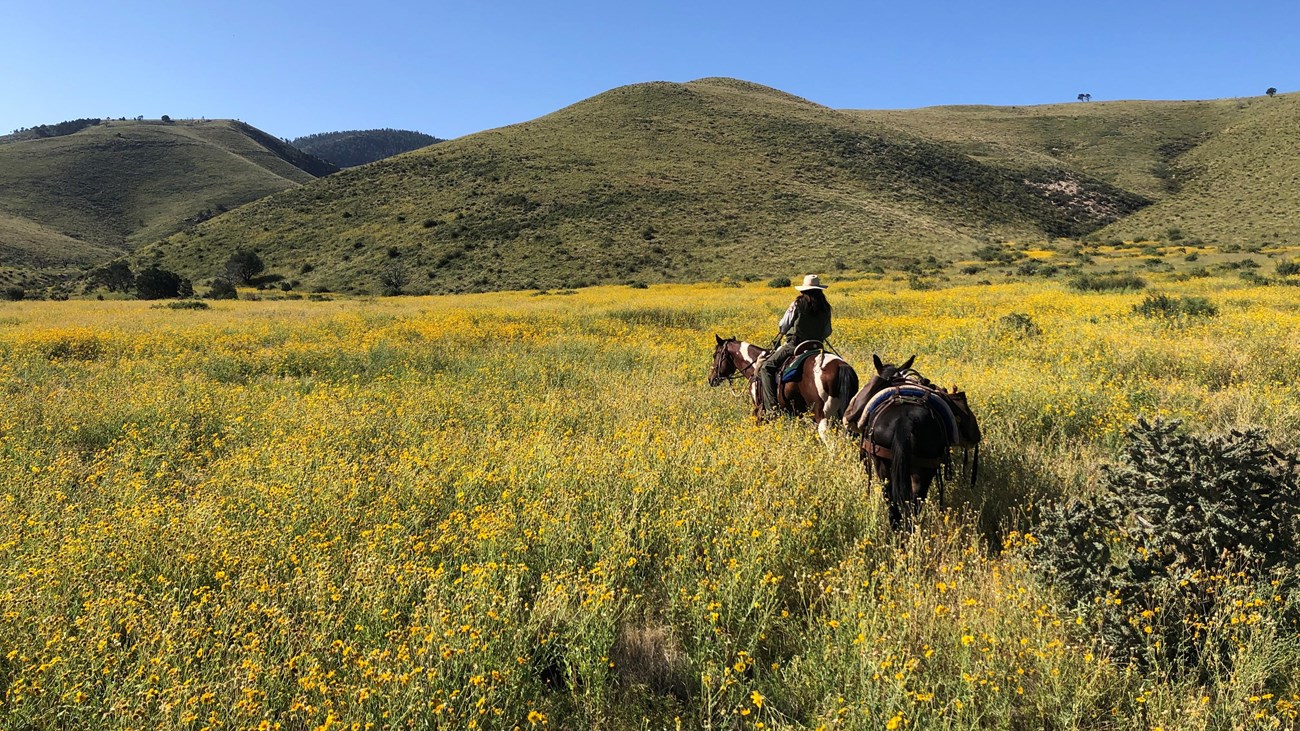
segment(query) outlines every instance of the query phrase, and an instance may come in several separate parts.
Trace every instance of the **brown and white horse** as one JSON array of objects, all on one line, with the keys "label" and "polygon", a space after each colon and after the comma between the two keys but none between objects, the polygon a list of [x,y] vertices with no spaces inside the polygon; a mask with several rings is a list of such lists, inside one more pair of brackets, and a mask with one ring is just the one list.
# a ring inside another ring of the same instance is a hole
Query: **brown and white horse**
[{"label": "brown and white horse", "polygon": [[[858,391],[858,376],[852,367],[841,357],[824,351],[803,361],[799,380],[777,385],[778,405],[785,412],[796,415],[810,412],[820,438],[825,443],[831,424],[841,420],[848,401]],[[709,386],[717,386],[724,382],[744,377],[748,382],[748,391],[755,419],[759,418],[762,401],[755,363],[768,352],[756,345],[733,338],[723,339],[715,334],[716,344],[708,380]]]}]

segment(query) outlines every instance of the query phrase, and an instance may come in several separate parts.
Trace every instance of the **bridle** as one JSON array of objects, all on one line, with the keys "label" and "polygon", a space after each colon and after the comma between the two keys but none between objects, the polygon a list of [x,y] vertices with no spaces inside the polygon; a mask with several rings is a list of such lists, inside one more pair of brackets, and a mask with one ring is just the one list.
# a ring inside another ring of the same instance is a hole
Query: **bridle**
[{"label": "bridle", "polygon": [[[756,362],[750,362],[742,368],[735,366],[740,354],[740,341],[732,339],[723,342],[719,357],[715,357],[714,374],[710,378],[710,386],[720,385],[724,381],[734,384],[735,381],[742,379],[752,382],[756,376]],[[720,365],[724,359],[730,361],[733,368],[732,372],[724,376],[716,375]],[[735,342],[738,348],[733,352],[727,349],[727,344]]]}]

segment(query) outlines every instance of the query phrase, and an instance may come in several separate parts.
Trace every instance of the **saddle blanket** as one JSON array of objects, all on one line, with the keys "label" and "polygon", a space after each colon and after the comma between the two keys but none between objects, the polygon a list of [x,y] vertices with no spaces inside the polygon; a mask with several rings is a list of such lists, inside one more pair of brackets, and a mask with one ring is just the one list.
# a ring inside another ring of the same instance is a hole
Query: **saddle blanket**
[{"label": "saddle blanket", "polygon": [[870,423],[873,413],[890,400],[897,397],[909,398],[924,402],[939,419],[943,426],[950,444],[958,444],[962,442],[957,420],[950,405],[945,397],[935,390],[913,385],[890,386],[873,395],[866,405],[858,422],[861,428]]},{"label": "saddle blanket", "polygon": [[802,368],[806,360],[810,357],[819,355],[823,352],[819,349],[811,349],[796,356],[783,368],[779,381],[781,384],[801,381],[802,376]]}]

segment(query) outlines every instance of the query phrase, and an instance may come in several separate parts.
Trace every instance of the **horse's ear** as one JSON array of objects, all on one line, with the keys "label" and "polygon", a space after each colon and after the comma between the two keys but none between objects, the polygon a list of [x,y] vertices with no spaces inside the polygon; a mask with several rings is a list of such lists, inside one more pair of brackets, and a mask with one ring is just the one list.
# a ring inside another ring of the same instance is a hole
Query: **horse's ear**
[{"label": "horse's ear", "polygon": [[900,371],[910,369],[917,355],[914,354],[905,361],[899,368]]},{"label": "horse's ear", "polygon": [[878,374],[883,372],[884,367],[883,363],[878,355],[873,353],[873,360],[875,368]]},{"label": "horse's ear", "polygon": [[717,344],[720,345],[724,342],[722,338],[715,333],[715,339]]}]

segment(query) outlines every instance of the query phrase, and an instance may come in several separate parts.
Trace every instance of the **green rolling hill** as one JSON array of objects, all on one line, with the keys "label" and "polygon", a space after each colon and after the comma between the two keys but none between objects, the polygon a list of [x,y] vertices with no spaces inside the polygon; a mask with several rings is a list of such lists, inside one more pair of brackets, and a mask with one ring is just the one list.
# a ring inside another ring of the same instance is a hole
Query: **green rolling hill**
[{"label": "green rolling hill", "polygon": [[0,138],[0,282],[38,284],[109,260],[200,221],[269,194],[315,180],[336,168],[244,123],[233,121],[113,121],[59,136],[33,137],[30,131]]},{"label": "green rolling hill", "polygon": [[1156,203],[1119,220],[1097,234],[1104,238],[1159,239],[1175,228],[1185,240],[1195,238],[1211,244],[1300,243],[1300,217],[1293,214],[1300,206],[1300,94],[1203,101],[1129,101],[1076,103],[1026,107],[938,107],[914,110],[851,112],[865,119],[890,124],[928,138],[948,142],[979,160],[1012,165],[1065,165],[1152,199]]},{"label": "green rolling hill", "polygon": [[927,255],[956,256],[991,238],[1037,238],[1083,235],[1143,207],[1149,200],[1054,159],[1006,161],[974,158],[957,146],[856,114],[829,109],[769,88],[730,79],[705,79],[685,84],[651,83],[618,88],[530,122],[463,137],[291,188],[180,232],[136,255],[200,280],[217,273],[236,247],[254,247],[272,270],[314,287],[373,292],[395,284],[410,292],[574,286],[593,282],[687,280],[867,266]]},{"label": "green rolling hill", "polygon": [[1162,237],[1171,229],[1177,229],[1185,239],[1199,239],[1214,245],[1300,245],[1300,141],[1300,93],[1269,98],[1261,97],[1237,101],[1234,108],[1238,113],[1226,126],[1172,161],[1180,183],[1176,191],[1148,209],[1121,220],[1102,231],[1102,235],[1129,239]]}]

